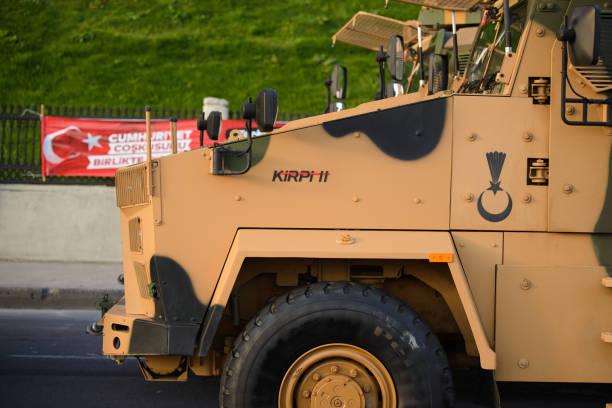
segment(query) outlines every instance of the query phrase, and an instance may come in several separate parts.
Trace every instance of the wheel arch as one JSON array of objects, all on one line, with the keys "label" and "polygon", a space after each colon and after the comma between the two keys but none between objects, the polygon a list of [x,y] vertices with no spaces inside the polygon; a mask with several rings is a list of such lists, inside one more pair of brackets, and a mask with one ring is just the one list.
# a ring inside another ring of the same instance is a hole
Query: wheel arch
[{"label": "wheel arch", "polygon": [[203,356],[207,355],[218,326],[242,267],[247,258],[290,258],[412,260],[430,259],[438,254],[451,255],[446,259],[452,282],[439,274],[425,271],[416,271],[409,273],[442,295],[467,342],[466,334],[471,334],[479,355],[481,367],[485,369],[495,369],[496,360],[495,354],[488,341],[463,269],[458,256],[450,233],[446,231],[376,231],[354,230],[303,230],[281,229],[238,229],[220,276],[208,310],[205,316],[199,342],[198,355]]}]

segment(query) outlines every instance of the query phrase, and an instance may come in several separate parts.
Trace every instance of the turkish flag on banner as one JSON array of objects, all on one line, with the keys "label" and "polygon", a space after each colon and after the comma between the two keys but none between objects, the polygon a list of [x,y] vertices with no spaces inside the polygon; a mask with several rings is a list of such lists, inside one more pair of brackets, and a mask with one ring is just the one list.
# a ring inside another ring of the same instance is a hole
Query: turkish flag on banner
[{"label": "turkish flag on banner", "polygon": [[[146,161],[147,153],[145,127],[145,120],[122,120],[88,119],[42,116],[41,121],[41,141],[42,173],[46,176],[89,176],[114,177],[116,169]],[[151,136],[152,158],[171,154],[170,122],[166,120],[152,120],[151,125]],[[197,120],[177,120],[177,152],[188,151],[199,147],[199,132],[196,127]],[[246,136],[245,120],[222,120],[218,143],[225,141],[232,130],[238,129]],[[210,146],[214,143],[204,131],[204,145]],[[259,133],[255,130],[254,135]]]}]

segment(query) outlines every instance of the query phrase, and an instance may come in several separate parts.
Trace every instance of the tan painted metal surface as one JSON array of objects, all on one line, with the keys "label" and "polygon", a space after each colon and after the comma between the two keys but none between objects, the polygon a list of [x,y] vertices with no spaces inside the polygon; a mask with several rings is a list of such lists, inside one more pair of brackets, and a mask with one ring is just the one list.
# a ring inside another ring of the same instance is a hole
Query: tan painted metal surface
[{"label": "tan painted metal surface", "polygon": [[[551,112],[556,112],[550,123],[550,158],[552,162],[561,164],[551,171],[549,189],[549,227],[550,231],[569,232],[591,232],[595,230],[605,202],[609,177],[610,156],[612,147],[612,140],[607,129],[598,126],[580,127],[565,125],[560,119],[560,75],[557,69],[551,71]],[[579,89],[584,96],[592,98],[602,97],[585,86]],[[593,107],[590,111],[592,119],[602,120],[602,110]],[[560,44],[556,43],[552,52],[552,59],[557,62],[560,58]],[[597,232],[612,232],[612,223],[599,224]],[[576,104],[573,115],[568,118],[575,120],[582,116],[582,108]],[[576,76],[569,72],[570,81],[580,86]],[[574,95],[568,88],[568,95]]]},{"label": "tan painted metal surface", "polygon": [[600,285],[602,277],[607,276],[605,268],[597,266],[535,265],[526,266],[514,265],[498,266],[497,291],[496,334],[497,367],[496,380],[504,381],[600,382],[612,382],[612,348],[600,338],[602,332],[612,327],[612,315],[602,312],[612,307],[612,291]]},{"label": "tan painted metal surface", "polygon": [[[533,105],[530,99],[477,95],[479,96],[455,96],[453,123],[453,177],[451,207],[451,229],[488,230],[519,230],[544,231],[547,227],[548,192],[546,186],[527,185],[527,158],[548,158],[548,135],[549,107],[545,105]],[[493,177],[486,155],[492,152],[499,152],[505,155],[499,179],[503,191],[489,191]],[[508,217],[498,222],[492,222],[484,218],[478,210],[479,199],[484,210],[493,214],[497,214],[512,206]],[[519,116],[521,120],[511,120],[509,113]],[[532,135],[532,139],[526,142],[524,137],[528,134]]]},{"label": "tan painted metal surface", "polygon": [[[453,261],[448,264],[454,282],[469,323],[480,357],[481,367],[488,369],[495,369],[495,353],[489,344],[464,273],[455,251],[451,236],[448,232],[406,231],[363,231],[303,230],[273,230],[241,229],[237,233],[212,300],[211,305],[226,305],[231,291],[245,257],[300,258],[306,257],[325,258],[406,259],[428,259],[431,252],[454,254]],[[341,235],[348,233],[355,240],[353,245],[340,245],[336,242]]]},{"label": "tan painted metal surface", "polygon": [[488,339],[490,344],[494,344],[494,322],[495,300],[495,265],[502,264],[503,236],[502,232],[482,232],[454,231],[452,235],[464,270]]}]

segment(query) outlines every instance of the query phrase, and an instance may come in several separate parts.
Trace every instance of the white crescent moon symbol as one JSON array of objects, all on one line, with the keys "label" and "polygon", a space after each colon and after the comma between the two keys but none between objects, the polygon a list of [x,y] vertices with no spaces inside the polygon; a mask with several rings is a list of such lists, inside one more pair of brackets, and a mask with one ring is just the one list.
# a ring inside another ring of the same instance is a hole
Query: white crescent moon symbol
[{"label": "white crescent moon symbol", "polygon": [[[80,129],[75,126],[70,126],[66,128],[48,135],[45,137],[43,145],[43,150],[46,160],[52,164],[56,164],[60,163],[66,159],[57,156],[53,150],[52,143],[53,139],[58,136],[65,133],[70,130],[75,130],[80,132]],[[70,158],[77,157],[78,153],[68,157]]]}]

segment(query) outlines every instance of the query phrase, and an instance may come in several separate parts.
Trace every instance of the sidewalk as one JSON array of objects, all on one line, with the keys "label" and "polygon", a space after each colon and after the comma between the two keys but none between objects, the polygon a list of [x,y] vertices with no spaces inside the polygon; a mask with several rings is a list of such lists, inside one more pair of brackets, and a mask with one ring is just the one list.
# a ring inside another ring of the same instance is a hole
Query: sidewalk
[{"label": "sidewalk", "polygon": [[122,265],[118,263],[68,263],[46,262],[45,263],[0,261],[0,308],[61,309],[98,309],[98,304],[106,293],[111,301],[117,301],[123,294],[123,287],[116,278],[122,273]]}]

